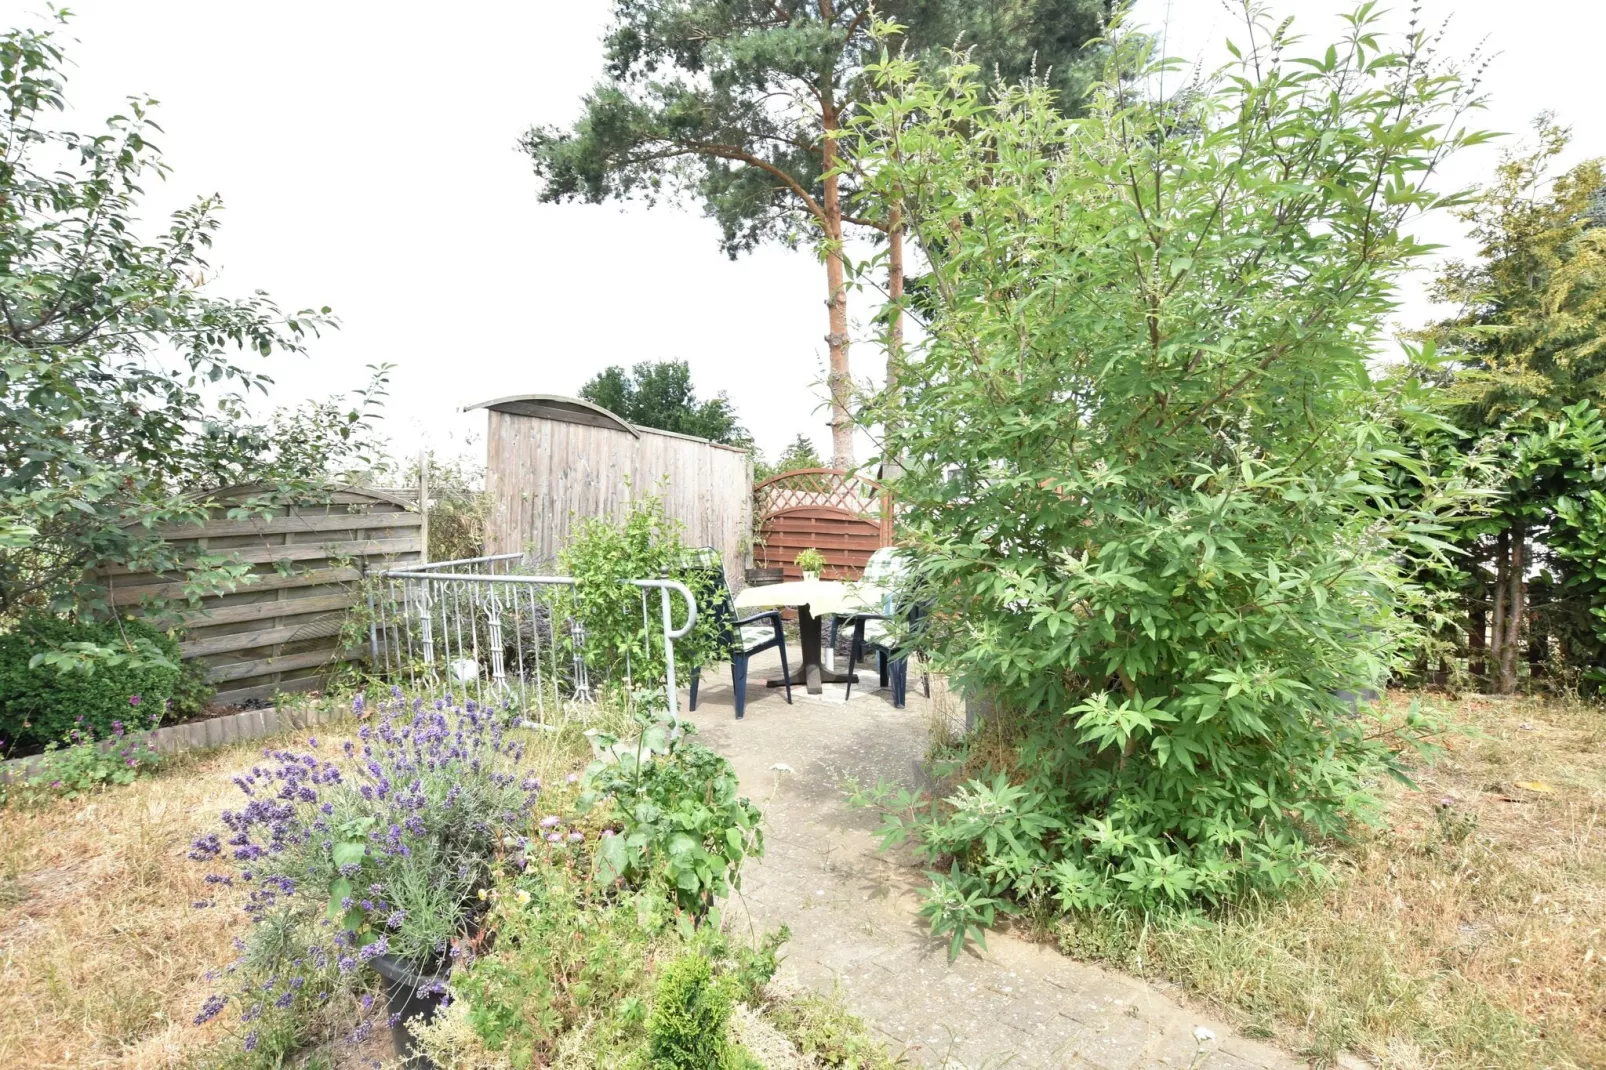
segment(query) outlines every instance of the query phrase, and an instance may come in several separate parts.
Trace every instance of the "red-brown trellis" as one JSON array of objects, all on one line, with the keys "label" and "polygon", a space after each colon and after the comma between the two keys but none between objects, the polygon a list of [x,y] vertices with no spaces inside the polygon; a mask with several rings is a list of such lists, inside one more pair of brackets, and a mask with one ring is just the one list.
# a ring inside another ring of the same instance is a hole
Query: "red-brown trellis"
[{"label": "red-brown trellis", "polygon": [[837,469],[812,468],[779,473],[754,487],[754,514],[757,519],[757,542],[754,549],[754,563],[760,567],[781,567],[787,580],[801,579],[801,572],[793,562],[798,552],[809,547],[819,549],[829,563],[821,578],[857,579],[873,551],[891,543],[892,515],[889,493],[878,483]]}]

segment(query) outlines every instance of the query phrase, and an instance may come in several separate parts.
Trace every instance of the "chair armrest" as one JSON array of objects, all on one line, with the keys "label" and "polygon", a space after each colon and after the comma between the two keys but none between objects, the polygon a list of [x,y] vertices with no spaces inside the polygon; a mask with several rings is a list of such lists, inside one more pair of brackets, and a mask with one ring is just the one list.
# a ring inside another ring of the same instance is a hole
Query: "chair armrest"
[{"label": "chair armrest", "polygon": [[743,625],[774,619],[778,622],[780,617],[780,609],[770,609],[735,621],[734,626],[739,627]]}]

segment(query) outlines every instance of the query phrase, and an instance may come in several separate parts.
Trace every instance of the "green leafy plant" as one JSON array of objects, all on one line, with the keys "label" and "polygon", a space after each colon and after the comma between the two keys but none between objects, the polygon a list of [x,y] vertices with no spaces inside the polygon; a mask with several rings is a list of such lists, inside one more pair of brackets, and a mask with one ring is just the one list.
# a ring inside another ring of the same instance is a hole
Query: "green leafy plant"
[{"label": "green leafy plant", "polygon": [[169,719],[180,719],[198,716],[206,712],[217,689],[208,681],[206,664],[194,659],[181,662],[179,675],[175,681],[172,694],[167,707]]},{"label": "green leafy plant", "polygon": [[714,976],[708,957],[694,949],[674,960],[665,968],[657,986],[648,1023],[649,1067],[653,1070],[754,1070],[760,1066],[750,1055],[729,1041],[726,1032],[733,1006],[732,986]]},{"label": "green leafy plant", "polygon": [[[141,720],[137,712],[131,711],[127,722],[116,720],[102,737],[87,723],[73,727],[60,739],[49,742],[41,754],[28,760],[9,783],[0,784],[0,804],[15,801],[29,802],[56,796],[75,798],[107,786],[131,784],[138,776],[155,771],[162,759],[150,742],[150,729],[156,725],[156,716]],[[0,739],[0,757],[11,752],[6,740]]]},{"label": "green leafy plant", "polygon": [[794,560],[795,565],[804,572],[818,574],[828,565],[827,560],[822,552],[814,548],[808,548],[797,554]]},{"label": "green leafy plant", "polygon": [[996,892],[991,884],[975,873],[962,872],[956,860],[946,874],[935,871],[930,872],[931,884],[925,891],[926,900],[918,913],[929,921],[934,935],[948,939],[948,958],[950,962],[956,960],[967,942],[972,940],[985,949],[985,931],[993,925],[999,912],[1008,912],[1012,909],[1008,901]]},{"label": "green leafy plant", "polygon": [[686,739],[689,726],[676,726],[643,717],[639,739],[622,742],[599,732],[592,737],[599,758],[587,769],[582,805],[588,808],[608,799],[621,828],[601,839],[596,852],[596,878],[605,885],[620,880],[636,885],[659,878],[672,890],[679,906],[696,920],[708,915],[717,899],[739,885],[739,869],[745,857],[763,855],[763,837],[758,809],[738,792],[737,776],[729,761],[707,748]]},{"label": "green leafy plant", "polygon": [[114,722],[146,724],[163,712],[180,678],[177,640],[137,619],[110,621],[72,621],[41,612],[24,616],[11,630],[0,635],[0,736],[20,746],[39,746],[62,741],[75,731],[103,738],[113,733]]},{"label": "green leafy plant", "polygon": [[[700,612],[690,633],[675,642],[677,664],[711,667],[726,657],[716,615],[708,610],[717,580],[693,564],[679,523],[665,516],[661,498],[649,495],[633,500],[622,518],[603,516],[583,518],[559,557],[563,573],[576,581],[572,589],[557,596],[561,615],[573,615],[584,623],[583,651],[588,667],[615,688],[621,701],[631,698],[626,681],[662,681],[666,673],[658,595],[633,586],[626,581],[634,579],[675,578],[686,584],[697,600]],[[574,635],[559,637],[573,649]]]},{"label": "green leafy plant", "polygon": [[1123,26],[1112,27],[1109,64],[1083,118],[1066,118],[1040,84],[990,91],[961,63],[927,78],[914,60],[892,53],[872,71],[885,95],[867,105],[844,148],[871,198],[897,206],[930,266],[925,337],[859,417],[885,428],[884,458],[897,461],[900,538],[917,552],[913,583],[932,608],[920,642],[965,690],[993,696],[1006,745],[960,754],[960,786],[913,818],[913,831],[948,873],[939,901],[951,932],[1002,893],[1074,910],[1186,908],[1284,887],[1320,869],[1313,845],[1367,811],[1366,783],[1422,740],[1423,715],[1391,724],[1341,696],[1380,686],[1412,646],[1418,590],[1400,568],[1404,547],[1442,555],[1447,516],[1467,499],[1434,481],[1408,502],[1386,489],[1390,466],[1411,462],[1395,433],[1401,412],[1433,421],[1410,388],[1374,381],[1367,366],[1394,302],[1396,280],[1426,249],[1404,229],[1414,213],[1463,201],[1427,186],[1445,155],[1482,138],[1461,124],[1476,91],[1435,62],[1420,32],[1391,42],[1373,4],[1356,7],[1333,46],[1297,60],[1294,31],[1254,3],[1230,68],[1167,97],[1138,91],[1176,68]]}]

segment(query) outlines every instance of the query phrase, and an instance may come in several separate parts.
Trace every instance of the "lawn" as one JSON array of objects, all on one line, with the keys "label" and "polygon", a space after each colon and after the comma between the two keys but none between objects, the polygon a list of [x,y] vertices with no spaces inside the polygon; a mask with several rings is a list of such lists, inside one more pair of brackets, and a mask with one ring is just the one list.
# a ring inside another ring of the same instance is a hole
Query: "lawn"
[{"label": "lawn", "polygon": [[[1606,867],[1606,711],[1569,702],[1466,696],[1457,700],[1428,696],[1466,733],[1444,735],[1440,756],[1414,770],[1415,789],[1390,782],[1381,787],[1381,821],[1332,853],[1328,885],[1279,902],[1250,905],[1194,925],[1061,921],[1056,934],[1064,950],[1152,977],[1174,980],[1234,1017],[1250,1033],[1271,1037],[1327,1066],[1347,1049],[1380,1066],[1452,1068],[1606,1065]],[[1401,709],[1411,696],[1394,694],[1390,702]]]}]

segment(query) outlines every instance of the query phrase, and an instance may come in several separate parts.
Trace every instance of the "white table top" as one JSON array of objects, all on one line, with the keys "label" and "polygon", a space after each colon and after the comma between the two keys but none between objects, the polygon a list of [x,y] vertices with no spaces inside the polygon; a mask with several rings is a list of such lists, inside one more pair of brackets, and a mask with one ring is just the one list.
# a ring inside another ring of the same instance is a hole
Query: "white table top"
[{"label": "white table top", "polygon": [[746,587],[734,599],[735,607],[740,610],[800,606],[808,606],[814,616],[881,611],[884,592],[882,588],[868,584],[815,580]]}]

